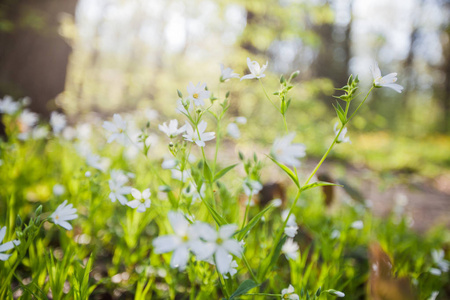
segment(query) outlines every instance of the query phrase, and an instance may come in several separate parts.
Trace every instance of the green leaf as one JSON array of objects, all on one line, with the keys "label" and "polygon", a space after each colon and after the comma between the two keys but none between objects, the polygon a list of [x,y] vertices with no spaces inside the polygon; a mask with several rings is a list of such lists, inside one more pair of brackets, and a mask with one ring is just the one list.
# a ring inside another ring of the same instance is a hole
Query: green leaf
[{"label": "green leaf", "polygon": [[204,177],[208,182],[212,182],[213,176],[212,177],[212,172],[207,162],[206,161],[203,165],[203,173]]},{"label": "green leaf", "polygon": [[218,225],[221,226],[227,224],[227,222],[212,206],[209,202],[202,197],[201,198],[202,202],[205,204],[208,210]]},{"label": "green leaf", "polygon": [[328,182],[320,181],[317,182],[303,186],[301,189],[301,191],[304,191],[315,187],[322,186],[338,186],[343,187],[343,185],[336,184]]},{"label": "green leaf", "polygon": [[245,294],[252,289],[258,286],[258,284],[251,280],[246,280],[239,286],[231,296],[229,299],[232,299]]},{"label": "green leaf", "polygon": [[338,102],[337,104],[336,102],[336,106],[333,105],[334,109],[335,108],[337,115],[339,118],[342,124],[346,124],[347,120],[346,121],[346,116],[344,111]]},{"label": "green leaf", "polygon": [[291,178],[297,186],[298,187],[300,188],[300,185],[297,176],[293,171],[283,164],[278,162],[278,161],[273,158],[269,156],[268,157],[275,163]]},{"label": "green leaf", "polygon": [[237,231],[234,235],[237,235],[237,239],[238,241],[242,240],[247,232],[248,232],[259,222],[263,215],[274,207],[273,204],[270,204],[249,221],[247,225],[241,230]]},{"label": "green leaf", "polygon": [[216,181],[222,177],[231,170],[239,164],[235,164],[230,166],[229,166],[223,169],[216,173],[214,177],[214,181]]}]

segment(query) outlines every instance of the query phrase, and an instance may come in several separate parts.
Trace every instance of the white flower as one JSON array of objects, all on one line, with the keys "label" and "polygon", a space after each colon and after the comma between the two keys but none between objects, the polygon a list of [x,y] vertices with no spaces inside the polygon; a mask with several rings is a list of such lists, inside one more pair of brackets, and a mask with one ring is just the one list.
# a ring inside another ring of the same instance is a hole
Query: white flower
[{"label": "white flower", "polygon": [[109,164],[109,162],[108,158],[103,158],[98,155],[90,153],[88,153],[85,158],[86,158],[86,164],[91,167],[103,172],[104,171],[108,168]]},{"label": "white flower", "polygon": [[49,131],[47,127],[43,126],[39,126],[39,127],[34,128],[31,134],[34,139],[39,139],[47,137]]},{"label": "white flower", "polygon": [[271,201],[274,208],[275,207],[281,207],[282,203],[282,200],[280,198],[276,198]]},{"label": "white flower", "polygon": [[111,133],[107,141],[107,143],[111,143],[115,140],[117,140],[120,144],[125,145],[127,145],[129,141],[128,137],[126,133],[127,125],[126,121],[118,114],[114,114],[113,117],[113,122],[106,121],[104,122],[102,127]]},{"label": "white flower", "polygon": [[[342,131],[337,140],[337,143],[347,143],[345,142],[351,143],[350,138],[345,136],[347,132],[347,128],[345,127]],[[334,126],[334,132],[336,136],[338,134],[340,129],[337,128],[339,124],[339,122],[336,122]]]},{"label": "white flower", "polygon": [[191,198],[192,198],[192,200],[191,204],[194,204],[200,200],[200,199],[205,197],[206,185],[204,184],[202,184],[199,191],[198,192],[197,187],[194,181],[191,181],[188,187],[186,187],[183,191],[186,197]]},{"label": "white flower", "polygon": [[262,189],[263,187],[261,183],[259,181],[246,179],[244,182],[243,186],[244,192],[247,196],[253,195],[257,195]]},{"label": "white flower", "polygon": [[436,300],[437,296],[439,295],[439,291],[433,291],[429,298],[426,300]]},{"label": "white flower", "polygon": [[332,295],[333,295],[337,297],[345,297],[345,294],[343,292],[332,289],[330,289],[325,292],[327,292]]},{"label": "white flower", "polygon": [[72,230],[72,228],[71,224],[67,222],[67,221],[75,219],[78,217],[76,213],[77,209],[73,208],[73,207],[72,203],[67,205],[67,200],[65,200],[62,204],[58,206],[54,213],[50,216],[54,224],[58,225],[66,229],[67,230]]},{"label": "white flower", "polygon": [[228,255],[233,254],[238,257],[241,257],[242,248],[241,244],[236,240],[232,238],[233,235],[239,226],[232,224],[223,225],[219,228],[218,232],[208,225],[203,224],[196,229],[202,239],[203,239],[207,242],[197,242],[192,244],[192,250],[196,255],[199,260],[207,260],[212,258],[216,265],[217,269],[222,275],[230,272],[231,262],[229,259]]},{"label": "white flower", "polygon": [[63,114],[53,111],[51,114],[50,119],[50,123],[53,129],[53,132],[56,134],[60,133],[65,127],[67,123],[66,116]]},{"label": "white flower", "polygon": [[235,139],[239,139],[241,135],[240,131],[236,123],[229,123],[227,127],[227,132],[231,137]]},{"label": "white flower", "polygon": [[[18,240],[14,240],[1,244],[0,245],[0,259],[1,261],[5,261],[8,260],[11,255],[12,254],[8,254],[2,253],[14,248],[16,246],[20,245],[20,241]],[[4,238],[6,234],[6,226],[0,229],[0,243],[2,243]]]},{"label": "white flower", "polygon": [[[128,180],[128,178],[124,177],[126,178],[125,182],[122,178],[122,180],[115,180],[113,179],[109,180],[110,193],[109,196],[110,200],[114,203],[117,200],[123,205],[127,204],[127,198],[123,195],[127,195],[131,193],[131,187],[127,186],[123,186]],[[112,174],[111,177],[113,177]]]},{"label": "white flower", "polygon": [[440,269],[436,268],[430,268],[429,272],[434,275],[436,276],[440,276],[442,275],[442,271]]},{"label": "white flower", "polygon": [[288,238],[282,247],[282,251],[285,255],[287,259],[296,260],[299,256],[299,246],[297,243],[296,244],[292,238]]},{"label": "white flower", "polygon": [[192,82],[189,82],[188,86],[187,87],[188,97],[185,99],[188,99],[194,101],[195,105],[200,106],[201,106],[205,105],[204,100],[204,99],[208,99],[210,96],[210,92],[206,90],[205,91],[206,85],[206,83],[200,84],[202,83],[198,83],[195,87]]},{"label": "white flower", "polygon": [[239,74],[235,73],[232,72],[234,72],[233,69],[229,68],[227,68],[225,69],[223,64],[220,64],[221,72],[220,82],[224,82],[232,78],[239,78]]},{"label": "white flower", "polygon": [[179,181],[186,182],[190,177],[191,179],[191,173],[190,169],[184,170],[185,171],[181,171],[178,169],[173,169],[171,170],[172,176],[172,178]]},{"label": "white flower", "polygon": [[171,235],[166,235],[158,237],[153,240],[154,252],[158,254],[170,252],[174,251],[171,259],[170,266],[173,268],[179,268],[180,270],[184,270],[188,261],[189,255],[189,250],[193,242],[198,240],[198,234],[186,219],[184,215],[178,212],[171,212],[168,213],[169,221],[173,229],[175,234]]},{"label": "white flower", "polygon": [[90,175],[92,175],[90,171],[86,171],[88,172],[85,172],[85,177],[88,178],[92,176]]},{"label": "white flower", "polygon": [[261,78],[265,77],[265,74],[263,74],[267,67],[268,63],[266,60],[266,64],[261,67],[260,67],[259,63],[255,61],[251,61],[250,58],[247,58],[247,63],[249,70],[252,73],[241,77],[240,81],[241,80],[246,79]]},{"label": "white flower", "polygon": [[32,127],[37,124],[38,118],[38,114],[30,111],[31,110],[25,109],[24,109],[19,116],[19,122],[27,128],[25,129],[28,129]]},{"label": "white flower", "polygon": [[172,169],[176,167],[178,163],[179,162],[175,159],[164,159],[164,160],[161,165],[162,168],[165,169]]},{"label": "white flower", "polygon": [[197,126],[198,130],[194,130],[192,126],[190,124],[186,122],[186,132],[183,136],[186,140],[191,142],[195,142],[198,146],[203,147],[205,146],[205,141],[207,141],[211,140],[215,138],[215,132],[204,132],[206,129],[207,125],[206,121],[202,121]]},{"label": "white flower", "polygon": [[7,115],[12,115],[17,112],[20,108],[20,102],[18,102],[14,101],[12,97],[7,95],[1,100],[0,101],[0,113],[9,114]]},{"label": "white flower", "polygon": [[274,142],[272,149],[272,154],[276,160],[287,165],[296,167],[300,166],[300,162],[297,158],[305,157],[306,153],[305,152],[306,148],[304,144],[291,144],[295,136],[295,133],[291,133],[281,138],[277,138]]},{"label": "white flower", "polygon": [[383,77],[382,76],[377,62],[373,62],[375,63],[371,66],[371,70],[373,78],[373,85],[376,87],[387,87],[392,89],[399,93],[401,93],[403,89],[404,88],[400,85],[395,83],[397,80],[397,73],[391,73]]},{"label": "white flower", "polygon": [[281,299],[298,300],[299,300],[299,296],[298,295],[294,293],[294,287],[290,284],[288,288],[287,289],[283,289],[281,293],[282,295]]},{"label": "white flower", "polygon": [[[237,269],[238,265],[236,261],[235,261],[231,255],[228,255],[228,260],[230,261],[229,272],[226,274],[230,274],[231,277],[235,275],[237,273]],[[223,277],[226,279],[230,278],[227,275],[223,274]]]},{"label": "white flower", "polygon": [[448,272],[450,268],[450,262],[444,259],[445,255],[444,251],[441,249],[437,250],[432,250],[432,257],[434,262],[439,268],[442,272]]},{"label": "white flower", "polygon": [[339,238],[341,234],[339,230],[336,229],[332,231],[331,236],[330,234],[331,239],[337,239]]},{"label": "white flower", "polygon": [[178,129],[178,122],[176,119],[169,121],[169,127],[165,121],[162,125],[158,125],[160,131],[164,132],[169,138],[173,138],[186,131],[186,125],[184,125]]},{"label": "white flower", "polygon": [[191,112],[193,107],[192,105],[191,107],[190,103],[188,104],[187,105],[187,110],[186,108],[183,104],[183,102],[180,98],[178,101],[177,99],[177,103],[176,112],[178,113],[182,113],[186,115],[188,115],[190,110]]},{"label": "white flower", "polygon": [[57,196],[60,196],[65,193],[65,189],[63,185],[59,184],[55,184],[53,187],[53,194]]},{"label": "white flower", "polygon": [[358,220],[356,221],[355,221],[351,224],[351,228],[359,230],[363,229],[364,225],[363,221],[359,220]]},{"label": "white flower", "polygon": [[[296,218],[294,214],[291,214],[286,224],[284,231],[286,235],[292,238],[296,235],[298,230],[298,226],[296,223]],[[283,221],[285,221],[289,213],[289,210],[284,210],[282,213],[282,217]]]},{"label": "white flower", "polygon": [[243,116],[240,116],[235,118],[235,122],[241,124],[246,124],[247,122],[247,118]]},{"label": "white flower", "polygon": [[149,208],[151,204],[151,200],[149,198],[151,194],[150,189],[146,189],[141,193],[139,190],[132,188],[131,193],[134,198],[135,199],[127,203],[128,206],[132,208],[137,208],[138,213],[139,212],[145,212],[147,208]]}]

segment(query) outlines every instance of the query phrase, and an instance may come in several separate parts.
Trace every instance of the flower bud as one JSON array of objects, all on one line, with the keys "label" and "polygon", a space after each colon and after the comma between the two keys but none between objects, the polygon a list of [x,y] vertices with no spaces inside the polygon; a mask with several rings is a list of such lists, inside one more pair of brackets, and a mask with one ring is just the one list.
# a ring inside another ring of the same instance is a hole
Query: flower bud
[{"label": "flower bud", "polygon": [[42,205],[39,205],[35,212],[35,215],[38,216],[42,213]]},{"label": "flower bud", "polygon": [[203,111],[202,110],[201,108],[197,108],[196,111],[197,114],[199,114]]},{"label": "flower bud", "polygon": [[169,144],[169,148],[173,148],[174,146],[173,142],[170,142]]},{"label": "flower bud", "polygon": [[17,215],[16,222],[16,227],[19,227],[19,229],[22,225],[22,220],[20,216],[21,215]]}]

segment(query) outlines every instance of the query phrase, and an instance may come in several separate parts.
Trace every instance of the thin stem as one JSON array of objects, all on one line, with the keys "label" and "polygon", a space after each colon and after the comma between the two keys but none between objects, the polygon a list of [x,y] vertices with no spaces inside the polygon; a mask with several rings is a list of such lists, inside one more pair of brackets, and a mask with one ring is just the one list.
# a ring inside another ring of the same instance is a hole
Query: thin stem
[{"label": "thin stem", "polygon": [[279,111],[280,111],[279,109],[274,103],[271,99],[266,91],[264,86],[260,78],[258,78],[258,80],[260,83],[267,99],[268,99],[278,112]]},{"label": "thin stem", "polygon": [[244,228],[247,218],[250,205],[251,200],[253,195],[253,191],[251,191],[251,192],[248,199],[245,211],[244,218],[242,223],[241,230]]},{"label": "thin stem", "polygon": [[286,117],[283,113],[283,120],[286,132],[287,135],[289,133],[287,124],[286,119]]},{"label": "thin stem", "polygon": [[259,282],[258,278],[255,276],[244,254],[242,254],[242,259],[245,265],[250,273],[251,276],[253,280],[257,283]]},{"label": "thin stem", "polygon": [[352,114],[347,120],[347,122],[350,121],[357,112],[362,105],[367,99],[370,94],[374,88],[374,86],[372,86],[363,100],[358,106],[356,109]]},{"label": "thin stem", "polygon": [[221,118],[218,118],[217,121],[217,130],[216,141],[215,152],[214,159],[213,170],[212,170],[214,175],[216,170],[216,165],[218,154],[219,147],[220,141],[220,124]]}]

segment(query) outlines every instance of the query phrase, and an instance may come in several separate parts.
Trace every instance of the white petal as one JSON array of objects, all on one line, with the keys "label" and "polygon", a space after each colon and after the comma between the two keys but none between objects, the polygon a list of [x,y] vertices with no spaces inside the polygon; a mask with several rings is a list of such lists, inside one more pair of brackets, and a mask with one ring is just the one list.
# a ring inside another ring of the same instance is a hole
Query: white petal
[{"label": "white petal", "polygon": [[142,198],[144,199],[148,199],[150,197],[151,193],[149,188],[147,189],[145,189],[142,193]]},{"label": "white petal", "polygon": [[156,238],[153,240],[154,252],[157,254],[165,253],[170,252],[176,249],[181,243],[181,242],[180,238],[174,235],[164,235],[166,236],[161,236]]},{"label": "white petal", "polygon": [[219,228],[219,237],[224,240],[229,239],[234,233],[237,230],[238,226],[234,224],[226,224],[228,225],[224,225]]},{"label": "white petal", "polygon": [[198,124],[198,130],[201,134],[202,133],[206,130],[207,126],[207,122],[203,120]]},{"label": "white petal", "polygon": [[216,252],[215,255],[215,262],[218,270],[221,274],[225,274],[229,272],[230,265],[231,261],[226,250],[220,247]]},{"label": "white petal", "polygon": [[131,191],[132,196],[136,199],[138,200],[142,199],[142,195],[140,191],[134,188],[132,188]]},{"label": "white petal", "polygon": [[72,230],[72,225],[69,223],[65,221],[62,221],[57,224],[59,225],[67,230]]},{"label": "white petal", "polygon": [[241,257],[241,253],[242,249],[240,243],[235,240],[231,239],[226,241],[221,245],[228,251],[238,257]]},{"label": "white petal", "polygon": [[2,242],[6,234],[6,228],[7,230],[6,226],[5,226],[1,228],[0,231],[0,242]]},{"label": "white petal", "polygon": [[9,250],[13,248],[14,248],[15,245],[14,244],[11,240],[10,242],[5,243],[1,245],[0,246],[0,252],[4,252]]},{"label": "white petal", "polygon": [[185,246],[180,246],[180,247],[176,249],[172,255],[170,266],[173,268],[179,268],[180,270],[184,270],[186,266],[187,262],[189,258],[189,251],[187,247]]},{"label": "white petal", "polygon": [[133,200],[129,202],[128,201],[127,205],[132,208],[136,208],[142,203],[138,200]]},{"label": "white petal", "polygon": [[1,261],[5,261],[8,260],[11,255],[12,254],[6,254],[0,253],[0,259]]},{"label": "white petal", "polygon": [[256,76],[252,74],[248,74],[243,76],[240,78],[240,82],[241,81],[245,79],[252,79],[256,78]]},{"label": "white petal", "polygon": [[189,227],[189,223],[186,219],[182,213],[170,211],[168,214],[169,221],[174,231],[177,235],[181,236],[185,235]]}]

